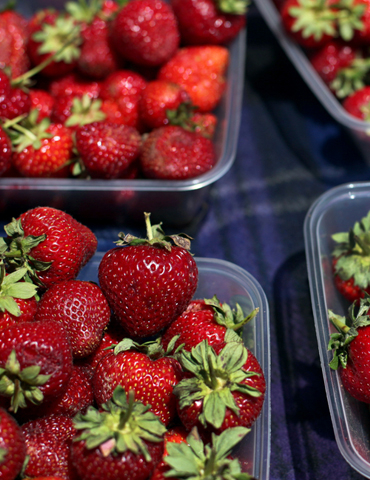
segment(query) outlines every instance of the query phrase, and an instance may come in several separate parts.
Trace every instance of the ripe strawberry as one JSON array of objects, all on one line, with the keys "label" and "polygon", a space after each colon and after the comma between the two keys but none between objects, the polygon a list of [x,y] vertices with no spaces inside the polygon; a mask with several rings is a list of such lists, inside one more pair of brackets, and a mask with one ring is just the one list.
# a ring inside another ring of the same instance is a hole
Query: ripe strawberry
[{"label": "ripe strawberry", "polygon": [[[181,235],[165,236],[160,225],[150,226],[150,214],[145,214],[147,233],[147,239],[139,239],[129,235],[120,234],[119,246],[108,251],[103,257],[100,263],[98,274],[100,286],[110,305],[117,319],[132,336],[142,338],[157,334],[175,320],[187,307],[196,289],[198,280],[198,271],[196,263],[189,252],[190,242],[188,238]],[[171,240],[176,244],[171,246]]]},{"label": "ripe strawberry", "polygon": [[350,95],[344,99],[343,104],[343,108],[351,115],[362,120],[366,121],[370,121],[370,86],[364,86]]},{"label": "ripe strawberry", "polygon": [[55,104],[55,100],[53,96],[45,90],[40,88],[41,89],[31,88],[29,92],[31,103],[31,109],[37,109],[38,113],[37,120],[39,122],[45,118],[50,118]]},{"label": "ripe strawberry", "polygon": [[28,30],[28,20],[21,14],[9,8],[0,12],[0,69],[9,68],[13,79],[23,74],[29,69],[30,63],[27,52]]},{"label": "ripe strawberry", "polygon": [[0,125],[0,176],[6,173],[10,169],[11,165],[12,151],[12,147],[11,142],[7,134]]},{"label": "ripe strawberry", "polygon": [[178,412],[181,422],[188,431],[195,426],[202,432],[206,431],[219,433],[231,427],[240,426],[250,428],[258,417],[262,409],[266,385],[262,370],[256,358],[241,342],[232,342],[209,346],[206,340],[194,347],[191,352],[182,351],[179,360],[185,371],[185,378],[175,386],[174,391],[178,398]]},{"label": "ripe strawberry", "polygon": [[111,26],[111,38],[114,46],[119,53],[124,59],[140,65],[154,66],[158,66],[169,60],[174,54],[179,47],[180,37],[176,18],[170,5],[163,0],[132,0],[125,4],[117,14]]},{"label": "ripe strawberry", "polygon": [[17,412],[18,408],[25,408],[31,404],[39,404],[43,402],[48,402],[65,391],[72,372],[72,355],[67,332],[61,323],[50,320],[40,322],[25,322],[12,325],[0,331],[0,395],[7,398],[10,402],[10,409]]},{"label": "ripe strawberry", "polygon": [[[38,207],[24,212],[18,219],[5,226],[5,230],[9,237],[8,241],[7,264],[13,269],[26,266],[28,274],[36,284],[40,284],[44,288],[48,288],[55,283],[76,278],[86,258],[87,250],[84,237],[80,230],[71,220],[71,216],[59,210],[49,207]],[[19,257],[19,245],[21,241],[23,255]]]},{"label": "ripe strawberry", "polygon": [[169,465],[165,461],[165,457],[168,457],[168,452],[167,447],[169,443],[181,444],[182,443],[187,443],[186,439],[188,434],[188,432],[181,426],[177,426],[166,431],[164,435],[164,451],[162,459],[157,465],[154,470],[149,480],[166,480],[167,477],[163,475],[170,470]]},{"label": "ripe strawberry", "polygon": [[42,320],[51,319],[62,323],[64,326],[69,336],[72,352],[74,358],[81,358],[89,355],[97,348],[101,340],[103,333],[109,322],[110,318],[110,309],[107,301],[98,285],[89,281],[75,280],[68,280],[51,286],[43,295],[39,302],[36,315],[36,320]]},{"label": "ripe strawberry", "polygon": [[140,163],[143,174],[148,178],[182,180],[196,177],[212,169],[216,163],[216,156],[213,144],[211,140],[198,133],[186,130],[179,126],[164,126],[151,131],[143,142],[140,157]]},{"label": "ripe strawberry", "polygon": [[243,326],[256,316],[258,309],[254,309],[249,315],[245,317],[239,303],[234,310],[226,303],[221,304],[218,300],[215,295],[212,299],[194,300],[190,303],[185,312],[172,323],[164,333],[161,341],[164,349],[167,350],[170,342],[175,336],[179,336],[172,346],[174,350],[182,345],[183,349],[189,351],[194,347],[204,340],[207,340],[209,345],[215,345],[224,342],[226,332],[230,330],[236,331],[240,331]]},{"label": "ripe strawberry", "polygon": [[370,211],[360,222],[356,222],[349,232],[342,232],[332,235],[332,239],[336,243],[332,254],[333,258],[334,282],[337,289],[346,299],[352,302],[364,296],[364,291],[370,292],[370,273],[368,273],[368,261],[370,253],[369,237],[370,227]]},{"label": "ripe strawberry", "polygon": [[106,122],[95,122],[79,127],[76,131],[76,148],[86,169],[92,178],[100,178],[111,179],[118,178],[138,156],[140,151],[141,138],[138,132],[135,128],[124,125],[120,125],[104,121]]},{"label": "ripe strawberry", "polygon": [[72,156],[73,142],[72,135],[69,129],[61,124],[57,123],[52,123],[48,118],[44,118],[42,121],[38,122],[38,113],[35,109],[28,117],[19,123],[22,130],[11,122],[5,123],[4,127],[12,138],[12,142],[15,148],[12,158],[13,164],[22,176],[31,177],[49,177],[60,178],[67,177],[69,173],[69,166]]},{"label": "ripe strawberry", "polygon": [[[217,116],[212,113],[205,113],[195,112],[190,120],[190,129],[198,133],[207,138],[213,139],[214,137],[218,121]],[[187,126],[183,127],[187,129]]]},{"label": "ripe strawberry", "polygon": [[351,305],[345,318],[329,310],[328,314],[330,321],[338,332],[331,334],[328,349],[333,349],[333,358],[329,366],[334,370],[338,370],[343,386],[353,397],[362,402],[370,403],[370,391],[369,386],[370,378],[369,374],[370,352],[370,320],[369,313],[370,303],[369,296],[367,295],[358,304],[357,301]]},{"label": "ripe strawberry", "polygon": [[69,219],[74,227],[82,235],[84,246],[85,246],[84,251],[85,249],[84,256],[82,262],[82,267],[88,263],[95,253],[97,249],[98,243],[97,237],[90,228],[74,219],[72,216],[68,215]]},{"label": "ripe strawberry", "polygon": [[166,445],[168,452],[164,457],[164,461],[166,468],[162,474],[157,466],[154,474],[149,480],[164,480],[168,478],[182,479],[198,478],[202,478],[206,471],[208,478],[244,480],[254,480],[251,476],[246,473],[242,473],[242,466],[239,461],[231,456],[233,448],[241,442],[241,441],[249,431],[246,427],[235,427],[228,429],[217,436],[212,437],[211,445],[204,444],[199,435],[197,429],[193,429],[187,437],[185,441],[177,442],[170,439]]},{"label": "ripe strawberry", "polygon": [[27,446],[27,453],[29,459],[24,471],[25,478],[31,478],[43,476],[55,476],[67,480],[71,480],[76,477],[73,476],[69,462],[69,454],[73,438],[76,434],[72,419],[65,415],[53,415],[32,420],[24,424],[22,428]]},{"label": "ripe strawberry", "polygon": [[187,45],[216,44],[226,44],[235,38],[240,31],[246,25],[246,15],[248,3],[246,0],[238,1],[238,0],[223,2],[220,0],[171,0],[171,5],[178,21],[182,43]]},{"label": "ripe strawberry", "polygon": [[101,83],[95,80],[86,79],[77,73],[73,72],[51,80],[49,86],[49,91],[51,95],[55,98],[68,95],[82,97],[85,93],[91,98],[98,98],[100,93]]},{"label": "ripe strawberry", "polygon": [[76,469],[81,480],[98,480],[104,475],[105,480],[113,480],[119,478],[123,480],[146,480],[162,457],[164,446],[163,436],[166,430],[159,418],[140,402],[134,400],[131,393],[127,400],[125,391],[118,386],[111,399],[98,410],[90,407],[85,415],[78,414],[75,418],[74,424],[76,429],[82,430],[82,434],[76,438],[71,447],[71,463]]},{"label": "ripe strawberry", "polygon": [[199,111],[204,112],[212,111],[218,104],[224,91],[226,83],[225,77],[229,60],[229,52],[226,47],[214,45],[206,45],[204,46],[191,46],[182,48],[177,51],[168,62],[161,67],[158,73],[158,79],[165,80],[178,84],[186,90],[190,97],[193,105],[197,107]]},{"label": "ripe strawberry", "polygon": [[26,445],[23,433],[13,416],[10,415],[7,411],[0,407],[0,478],[3,480],[14,480],[20,473],[26,457]]},{"label": "ripe strawberry", "polygon": [[102,121],[106,119],[106,114],[101,110],[102,102],[100,99],[91,99],[88,94],[84,94],[82,97],[69,95],[60,96],[55,104],[52,112],[51,119],[54,123],[61,123],[75,131],[80,126],[98,121]]},{"label": "ripe strawberry", "polygon": [[10,78],[5,71],[0,70],[0,118],[5,119],[13,119],[24,114],[28,114],[31,108],[31,102],[29,94],[20,88],[12,85]]},{"label": "ripe strawberry", "polygon": [[73,18],[69,15],[50,9],[38,9],[29,22],[30,33],[28,43],[28,50],[29,56],[33,65],[37,66],[50,57],[55,56],[53,60],[46,66],[42,70],[42,74],[48,77],[54,77],[67,74],[75,69],[80,52],[79,47],[81,43],[80,29]]},{"label": "ripe strawberry", "polygon": [[181,366],[175,358],[166,356],[158,341],[140,345],[127,338],[117,345],[112,352],[102,358],[96,368],[93,379],[93,387],[95,400],[99,406],[106,402],[112,396],[115,389],[118,385],[122,386],[128,395],[131,389],[135,394],[135,398],[144,404],[150,406],[150,410],[157,415],[166,426],[172,422],[176,414],[176,399],[173,393],[173,388],[182,378]]},{"label": "ripe strawberry", "polygon": [[5,265],[0,265],[0,330],[17,323],[33,321],[37,308],[37,301],[35,297],[37,289],[37,287],[31,283],[22,281],[26,273],[26,269],[20,269],[12,273],[7,275],[5,271]]},{"label": "ripe strawberry", "polygon": [[166,80],[154,80],[147,83],[145,90],[143,92],[139,101],[139,109],[141,118],[148,129],[152,129],[167,125],[170,123],[167,115],[167,110],[176,110],[182,104],[190,101],[189,95],[181,86]]}]

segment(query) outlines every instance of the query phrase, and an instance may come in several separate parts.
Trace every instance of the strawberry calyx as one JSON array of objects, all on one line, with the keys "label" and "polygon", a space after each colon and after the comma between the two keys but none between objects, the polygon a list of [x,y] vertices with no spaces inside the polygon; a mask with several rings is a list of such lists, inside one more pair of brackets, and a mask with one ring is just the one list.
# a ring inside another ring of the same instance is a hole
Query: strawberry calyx
[{"label": "strawberry calyx", "polygon": [[215,2],[218,8],[222,13],[229,14],[242,15],[246,14],[250,3],[249,0],[218,0]]},{"label": "strawberry calyx", "polygon": [[44,286],[37,274],[37,271],[44,271],[51,267],[52,262],[45,262],[35,259],[31,256],[29,254],[32,249],[46,239],[46,233],[38,236],[29,235],[25,236],[20,219],[13,219],[11,223],[8,224],[4,227],[7,237],[0,237],[0,255],[5,263],[7,268],[11,272],[24,268],[27,270],[24,276],[25,281],[28,282],[34,283],[39,286]]},{"label": "strawberry calyx", "polygon": [[339,35],[343,40],[348,41],[352,40],[353,37],[356,30],[361,31],[364,29],[364,23],[362,20],[366,7],[365,3],[357,3],[352,0],[340,0],[332,6],[337,9],[337,14],[336,23],[337,21]]},{"label": "strawberry calyx", "polygon": [[31,298],[37,294],[37,286],[29,282],[22,281],[27,272],[27,268],[21,268],[7,275],[4,263],[0,264],[0,311],[4,312],[6,311],[18,318],[21,314],[20,308],[14,298],[25,299]]},{"label": "strawberry calyx", "polygon": [[96,121],[102,121],[106,119],[106,114],[101,110],[102,100],[98,99],[93,99],[87,94],[85,94],[81,97],[73,97],[73,104],[71,110],[71,116],[66,120],[65,124],[67,127],[80,126],[92,123]]},{"label": "strawberry calyx", "polygon": [[179,334],[170,341],[166,350],[163,347],[160,336],[157,339],[139,343],[128,337],[121,340],[118,344],[110,346],[105,350],[113,350],[114,354],[116,355],[122,352],[130,350],[135,350],[139,352],[143,353],[149,357],[150,359],[154,360],[168,356],[172,356],[174,357],[182,350],[183,344],[176,348],[175,352],[172,352],[175,342],[179,339]]},{"label": "strawberry calyx", "polygon": [[240,331],[241,328],[250,321],[258,314],[259,308],[256,308],[245,317],[241,306],[237,303],[233,310],[227,303],[220,303],[216,295],[215,295],[210,299],[204,299],[204,302],[208,305],[212,306],[214,310],[214,318],[217,323],[235,331]]},{"label": "strawberry calyx", "polygon": [[104,456],[121,453],[129,450],[137,455],[142,454],[147,462],[151,460],[145,441],[154,442],[159,442],[163,441],[163,436],[167,429],[160,420],[158,416],[149,411],[150,405],[145,406],[142,402],[134,400],[134,392],[130,391],[127,398],[126,393],[122,386],[117,386],[113,393],[112,398],[106,403],[102,405],[100,410],[90,406],[85,414],[79,413],[73,418],[75,428],[79,430],[83,430],[81,435],[75,438],[74,441],[85,441],[85,445],[87,449],[92,449],[99,448]]},{"label": "strawberry calyx", "polygon": [[370,58],[357,58],[352,61],[350,66],[340,69],[337,74],[335,79],[331,82],[330,87],[335,93],[338,98],[344,98],[367,85],[370,71]]},{"label": "strawberry calyx", "polygon": [[8,450],[4,449],[5,448],[0,448],[0,462],[4,462],[8,453]]},{"label": "strawberry calyx", "polygon": [[332,238],[336,244],[332,253],[333,257],[337,259],[335,266],[335,273],[339,275],[342,280],[348,280],[353,277],[354,279],[354,284],[363,289],[367,288],[370,284],[370,210],[366,217],[362,218],[361,221],[355,223],[353,228],[350,229],[349,232],[340,232],[332,235]]},{"label": "strawberry calyx", "polygon": [[180,408],[190,406],[194,401],[203,400],[203,408],[199,418],[203,426],[210,424],[219,429],[224,421],[227,407],[238,416],[239,410],[232,395],[233,390],[243,394],[258,397],[262,394],[258,389],[243,383],[244,380],[260,374],[256,372],[248,372],[243,369],[248,357],[248,351],[241,342],[228,342],[218,355],[205,339],[189,352],[183,350],[177,358],[185,371],[192,373],[192,377],[181,380],[174,388],[174,394],[178,396]]},{"label": "strawberry calyx", "polygon": [[295,19],[292,28],[292,32],[301,32],[303,39],[312,36],[316,41],[320,41],[324,34],[332,37],[336,36],[335,20],[337,19],[337,15],[332,6],[328,7],[326,0],[297,0],[298,5],[289,8],[289,15]]},{"label": "strawberry calyx", "polygon": [[185,442],[178,443],[168,442],[166,447],[168,454],[164,458],[165,463],[171,468],[165,475],[169,477],[203,480],[209,479],[252,480],[253,477],[246,473],[242,473],[241,466],[239,460],[235,458],[229,458],[234,447],[249,433],[250,429],[243,427],[233,427],[226,430],[219,435],[212,434],[211,444],[204,445],[196,428],[192,429]]},{"label": "strawberry calyx", "polygon": [[191,237],[183,233],[172,235],[166,235],[161,227],[162,223],[158,224],[152,226],[150,220],[150,213],[144,212],[145,221],[147,234],[147,238],[144,239],[136,237],[130,234],[119,233],[119,240],[114,243],[121,246],[134,245],[153,245],[164,248],[169,251],[171,251],[172,243],[189,251],[190,249],[190,243]]},{"label": "strawberry calyx", "polygon": [[79,0],[75,1],[71,1],[67,2],[65,6],[65,10],[78,22],[90,24],[99,13],[101,12],[103,4],[103,0],[91,0],[89,3],[85,0]]},{"label": "strawberry calyx", "polygon": [[337,332],[331,334],[328,346],[328,350],[333,350],[333,358],[329,364],[333,370],[337,370],[340,364],[344,368],[346,368],[348,357],[348,346],[351,342],[358,334],[358,328],[370,325],[370,317],[368,313],[370,308],[370,296],[365,293],[365,297],[361,299],[359,305],[355,302],[349,307],[347,315],[344,317],[336,314],[332,311],[328,310],[329,319],[333,326],[336,328]]},{"label": "strawberry calyx", "polygon": [[27,408],[27,401],[39,406],[43,401],[44,395],[38,387],[45,384],[50,379],[51,375],[44,375],[39,373],[42,368],[38,365],[33,365],[21,369],[20,364],[16,357],[16,351],[12,350],[4,367],[0,367],[0,395],[11,398],[11,403],[10,410],[16,413],[19,408]]}]

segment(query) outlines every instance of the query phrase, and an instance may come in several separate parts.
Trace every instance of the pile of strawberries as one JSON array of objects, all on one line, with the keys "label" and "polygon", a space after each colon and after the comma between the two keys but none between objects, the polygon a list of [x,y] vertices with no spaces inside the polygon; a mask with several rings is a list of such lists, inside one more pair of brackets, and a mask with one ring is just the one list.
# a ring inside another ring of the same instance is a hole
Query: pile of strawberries
[{"label": "pile of strawberries", "polygon": [[190,251],[190,238],[184,234],[167,236],[159,225],[151,225],[149,214],[145,214],[147,237],[143,239],[121,232],[116,246],[104,254],[98,269],[99,284],[77,278],[80,271],[90,260],[97,248],[97,239],[91,230],[62,211],[48,207],[38,207],[27,211],[5,226],[5,236],[0,239],[0,478],[4,480],[19,478],[48,478],[70,480],[157,480],[185,478],[243,480],[251,479],[232,452],[257,420],[263,406],[266,386],[263,372],[256,358],[244,345],[240,335],[242,327],[259,312],[256,308],[245,317],[239,304],[232,308],[215,297],[208,299],[193,299],[198,283],[198,267]]},{"label": "pile of strawberries", "polygon": [[217,125],[215,110],[225,90],[229,55],[228,45],[245,25],[247,1],[188,0],[72,0],[66,2],[63,11],[47,8],[38,10],[29,20],[10,8],[0,13],[0,176],[97,178],[102,179],[128,179],[143,178],[181,180],[195,177],[212,169],[217,160],[212,139]]},{"label": "pile of strawberries", "polygon": [[341,102],[345,110],[355,117],[365,121],[370,121],[370,58],[369,54],[370,38],[370,3],[366,0],[341,0],[333,2],[332,0],[273,0],[279,10],[283,27],[291,38],[303,47],[313,67],[331,91]]}]

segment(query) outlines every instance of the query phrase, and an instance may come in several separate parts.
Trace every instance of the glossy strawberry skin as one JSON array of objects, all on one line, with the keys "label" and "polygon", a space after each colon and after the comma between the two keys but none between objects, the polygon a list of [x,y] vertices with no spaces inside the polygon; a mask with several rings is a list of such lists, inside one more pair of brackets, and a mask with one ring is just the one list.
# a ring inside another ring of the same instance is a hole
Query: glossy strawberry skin
[{"label": "glossy strawberry skin", "polygon": [[356,91],[344,99],[343,104],[343,108],[351,115],[362,120],[366,121],[370,121],[370,86],[366,86]]},{"label": "glossy strawberry skin", "polygon": [[10,9],[8,10],[3,10],[0,14],[0,68],[3,69],[7,67],[11,69],[11,74],[12,78],[16,78],[27,71],[29,69],[30,63],[27,53],[27,43],[29,34],[28,27],[28,20],[19,13]]},{"label": "glossy strawberry skin", "polygon": [[69,453],[72,440],[76,433],[74,428],[72,419],[65,415],[51,415],[41,418],[32,420],[24,424],[22,428],[25,438],[27,446],[27,452],[30,457],[24,473],[26,477],[32,478],[42,476],[55,476],[67,480],[72,480],[73,476],[69,462]]},{"label": "glossy strawberry skin", "polygon": [[354,279],[353,277],[347,280],[342,279],[339,274],[335,273],[335,266],[339,258],[334,258],[332,262],[334,278],[334,283],[336,288],[342,296],[352,303],[364,297],[366,291],[370,295],[370,286],[363,290],[357,285],[354,284]]},{"label": "glossy strawberry skin", "polygon": [[141,338],[150,336],[158,333],[165,328],[186,309],[196,289],[198,280],[198,271],[196,263],[191,255],[184,248],[173,246],[169,252],[163,248],[145,245],[118,247],[107,252],[102,259],[99,268],[99,281],[101,288],[118,320],[131,335]]},{"label": "glossy strawberry skin", "polygon": [[0,118],[7,119],[13,119],[21,115],[29,113],[31,106],[31,100],[29,94],[19,88],[12,88],[9,76],[4,71],[0,69]]},{"label": "glossy strawberry skin", "polygon": [[129,97],[131,100],[140,98],[141,94],[146,87],[146,80],[138,73],[134,71],[126,69],[121,69],[109,75],[101,84],[100,97],[103,99],[110,99],[117,100],[123,97]]},{"label": "glossy strawberry skin", "polygon": [[216,157],[213,142],[199,133],[188,131],[181,127],[169,125],[152,130],[143,142],[140,157],[140,163],[143,173],[147,178],[179,180],[183,180],[196,177],[211,170],[216,165]]},{"label": "glossy strawberry skin", "polygon": [[0,330],[1,330],[11,325],[23,322],[30,322],[35,320],[35,316],[37,309],[37,301],[35,297],[32,297],[28,299],[14,299],[18,305],[22,315],[18,316],[13,315],[7,311],[0,311]]},{"label": "glossy strawberry skin", "polygon": [[12,150],[12,145],[10,140],[8,136],[0,125],[0,176],[7,172],[11,168]]},{"label": "glossy strawberry skin", "polygon": [[48,270],[42,272],[38,272],[38,276],[45,286],[47,288],[54,284],[62,281],[76,278],[86,258],[86,245],[84,237],[76,226],[71,221],[71,216],[60,210],[49,207],[37,207],[23,213],[20,218],[25,235],[33,235],[38,236],[46,234],[47,238],[42,242],[31,250],[32,257],[38,260],[46,262],[53,262]]},{"label": "glossy strawberry skin", "polygon": [[203,46],[192,46],[180,48],[169,61],[162,65],[158,73],[158,79],[170,81],[180,85],[186,90],[190,97],[194,106],[201,112],[211,112],[219,103],[226,86],[226,79],[225,77],[229,60],[229,52],[227,48],[223,46],[213,45],[205,45]]},{"label": "glossy strawberry skin", "polygon": [[9,327],[0,331],[0,364],[3,368],[13,348],[22,369],[34,365],[40,366],[40,374],[51,375],[45,384],[38,386],[44,397],[45,402],[49,401],[56,396],[63,394],[67,387],[72,371],[72,353],[67,332],[61,323],[50,320],[39,322],[25,322],[9,326]]},{"label": "glossy strawberry skin", "polygon": [[182,43],[186,45],[195,45],[208,44],[225,45],[232,41],[244,27],[246,24],[246,15],[226,14],[218,9],[215,0],[171,0],[171,5],[178,20]]},{"label": "glossy strawberry skin", "polygon": [[60,178],[67,177],[69,172],[69,167],[68,162],[72,159],[73,140],[70,130],[62,124],[55,123],[51,123],[47,131],[53,135],[52,138],[45,138],[41,140],[41,148],[35,149],[32,145],[19,152],[13,152],[13,163],[16,168],[23,176],[40,178],[41,177],[49,177]]},{"label": "glossy strawberry skin", "polygon": [[73,72],[51,80],[49,85],[48,90],[51,95],[56,98],[68,95],[73,96],[77,96],[81,97],[86,94],[91,98],[98,98],[100,93],[101,83],[100,81],[88,79],[74,72]]},{"label": "glossy strawberry skin", "polygon": [[180,38],[176,18],[170,6],[164,0],[132,0],[123,7],[118,13],[112,24],[111,37],[114,46],[124,59],[129,60],[136,64],[151,66],[158,66],[164,63],[173,56],[179,46]]},{"label": "glossy strawberry skin", "polygon": [[24,462],[26,458],[26,445],[23,433],[20,427],[14,418],[7,411],[0,407],[0,449],[5,450],[5,456],[3,461],[0,461],[0,478],[3,480],[12,480],[16,478],[21,471]]},{"label": "glossy strawberry skin", "polygon": [[112,395],[115,388],[120,385],[125,389],[127,394],[132,389],[135,393],[135,399],[147,404],[151,405],[151,411],[157,415],[166,426],[174,419],[176,412],[176,399],[173,393],[173,388],[182,378],[182,372],[180,364],[174,358],[168,357],[160,358],[156,360],[152,360],[145,354],[141,352],[131,350],[118,353],[117,355],[112,352],[105,356],[98,364],[93,379],[94,397],[99,406],[105,403]]},{"label": "glossy strawberry skin", "polygon": [[45,90],[41,89],[31,88],[29,94],[30,92],[31,108],[33,109],[37,109],[39,112],[37,119],[38,122],[45,118],[50,118],[52,113],[53,108],[55,103],[55,100],[53,96]]},{"label": "glossy strawberry skin", "polygon": [[85,441],[76,441],[72,443],[71,450],[71,463],[76,469],[80,480],[100,480],[103,478],[106,480],[115,480],[118,478],[121,480],[146,480],[162,457],[164,446],[164,442],[155,443],[144,440],[145,445],[151,457],[151,461],[147,462],[144,458],[143,454],[135,454],[129,451],[115,455],[111,454],[105,457],[101,453],[99,448],[89,449],[85,448]]}]

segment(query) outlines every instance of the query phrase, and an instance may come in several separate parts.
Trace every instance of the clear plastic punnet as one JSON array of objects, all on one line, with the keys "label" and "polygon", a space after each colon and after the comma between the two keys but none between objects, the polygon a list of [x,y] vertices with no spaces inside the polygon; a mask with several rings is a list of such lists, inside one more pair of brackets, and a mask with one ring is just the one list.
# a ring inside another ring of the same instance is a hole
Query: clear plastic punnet
[{"label": "clear plastic punnet", "polygon": [[349,231],[353,224],[366,216],[370,209],[370,182],[345,184],[331,189],[317,199],[308,212],[305,220],[304,231],[308,273],[314,319],[322,370],[333,427],[338,447],[343,456],[350,465],[366,478],[370,478],[370,413],[369,406],[356,400],[347,393],[342,386],[338,372],[333,370],[329,366],[333,353],[327,349],[330,335],[334,330],[328,319],[328,308],[340,315],[345,315],[350,304],[343,298],[334,285],[334,280],[331,255],[334,245],[332,238],[333,233]]},{"label": "clear plastic punnet", "polygon": [[[198,299],[211,297],[216,294],[220,301],[228,303],[232,308],[238,303],[246,314],[258,307],[260,312],[243,328],[243,339],[245,344],[257,358],[265,375],[266,383],[266,394],[263,408],[260,416],[237,449],[236,455],[242,463],[243,469],[252,475],[258,480],[268,480],[270,469],[270,432],[271,428],[270,405],[270,343],[269,308],[265,293],[255,278],[246,271],[235,264],[221,260],[195,257],[199,272],[198,287],[194,297]],[[98,252],[83,269],[80,274],[80,279],[98,282],[97,272],[103,253]]]}]

